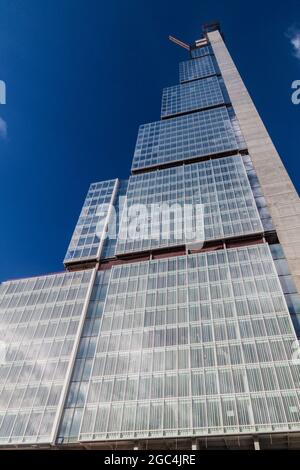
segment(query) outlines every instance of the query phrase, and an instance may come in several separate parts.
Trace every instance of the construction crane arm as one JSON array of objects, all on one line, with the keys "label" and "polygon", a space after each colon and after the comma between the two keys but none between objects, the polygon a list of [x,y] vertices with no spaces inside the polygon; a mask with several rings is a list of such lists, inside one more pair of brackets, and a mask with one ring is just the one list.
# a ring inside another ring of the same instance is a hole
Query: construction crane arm
[{"label": "construction crane arm", "polygon": [[172,36],[169,36],[169,40],[173,42],[181,47],[186,48],[184,49],[190,50],[190,46],[187,44]]}]

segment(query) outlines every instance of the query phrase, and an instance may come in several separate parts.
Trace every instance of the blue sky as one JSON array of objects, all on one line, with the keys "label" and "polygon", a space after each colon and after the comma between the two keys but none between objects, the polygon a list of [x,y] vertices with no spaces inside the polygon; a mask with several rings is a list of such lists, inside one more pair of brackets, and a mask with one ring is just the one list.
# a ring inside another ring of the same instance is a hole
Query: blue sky
[{"label": "blue sky", "polygon": [[139,124],[159,120],[162,87],[178,84],[178,62],[187,58],[186,52],[168,41],[168,35],[172,34],[188,43],[200,37],[202,23],[217,19],[221,22],[227,45],[298,191],[300,186],[299,146],[300,140],[300,107],[291,103],[291,82],[300,78],[300,56],[293,53],[293,47],[286,33],[292,26],[294,42],[300,20],[299,1],[288,0],[284,2],[259,1],[173,0],[111,0],[107,2],[95,0],[0,0],[0,79],[7,83],[7,105],[0,105],[0,117],[7,123],[7,136],[0,119],[0,209],[1,219],[0,242],[0,280],[63,270],[62,261],[90,182],[120,177],[125,179],[129,172]]}]

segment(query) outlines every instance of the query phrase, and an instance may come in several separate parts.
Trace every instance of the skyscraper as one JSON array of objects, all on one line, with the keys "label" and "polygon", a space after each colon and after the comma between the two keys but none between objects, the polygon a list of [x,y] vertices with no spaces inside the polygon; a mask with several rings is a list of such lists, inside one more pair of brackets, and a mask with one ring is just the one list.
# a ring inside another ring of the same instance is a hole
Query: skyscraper
[{"label": "skyscraper", "polygon": [[140,125],[129,180],[111,180],[91,184],[64,260],[67,272],[1,283],[0,288],[0,445],[26,447],[145,448],[260,448],[300,446],[300,358],[297,338],[300,334],[300,263],[300,209],[298,196],[229,54],[217,23],[204,26],[202,38],[187,48],[189,56],[179,67],[179,84],[163,90],[160,121]]}]

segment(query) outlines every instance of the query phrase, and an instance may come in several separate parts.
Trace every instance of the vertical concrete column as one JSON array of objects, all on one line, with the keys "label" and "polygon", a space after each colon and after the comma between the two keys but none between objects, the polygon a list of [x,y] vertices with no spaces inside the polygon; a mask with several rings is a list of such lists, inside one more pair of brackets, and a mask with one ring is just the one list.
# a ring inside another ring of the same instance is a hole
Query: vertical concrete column
[{"label": "vertical concrete column", "polygon": [[280,242],[282,246],[293,278],[298,291],[300,294],[300,204],[299,197],[288,175],[272,141],[259,115],[223,40],[219,31],[214,31],[207,34],[219,66],[231,101],[241,128],[242,133],[244,137],[265,198]]}]

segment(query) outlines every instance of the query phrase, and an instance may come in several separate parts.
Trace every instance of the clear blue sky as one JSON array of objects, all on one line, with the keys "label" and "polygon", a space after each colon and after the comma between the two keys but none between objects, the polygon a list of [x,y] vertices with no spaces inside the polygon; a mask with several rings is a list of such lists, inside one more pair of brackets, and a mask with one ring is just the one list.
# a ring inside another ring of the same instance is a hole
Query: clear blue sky
[{"label": "clear blue sky", "polygon": [[0,117],[7,122],[7,136],[0,135],[0,207],[1,219],[0,242],[0,280],[63,270],[62,261],[84,198],[90,182],[118,177],[125,178],[129,173],[139,123],[159,120],[162,87],[178,84],[178,62],[186,59],[186,52],[168,41],[168,35],[172,34],[190,43],[200,37],[201,25],[205,22],[217,19],[221,22],[227,45],[277,147],[295,185],[300,187],[299,147],[300,141],[300,105],[296,106],[291,103],[291,82],[300,78],[300,59],[293,56],[290,41],[285,34],[289,27],[300,22],[299,1],[288,0],[284,2],[253,0],[249,2],[222,0],[110,0],[106,2],[97,0],[0,0],[0,80],[5,80],[7,87],[7,105],[0,105]]}]

